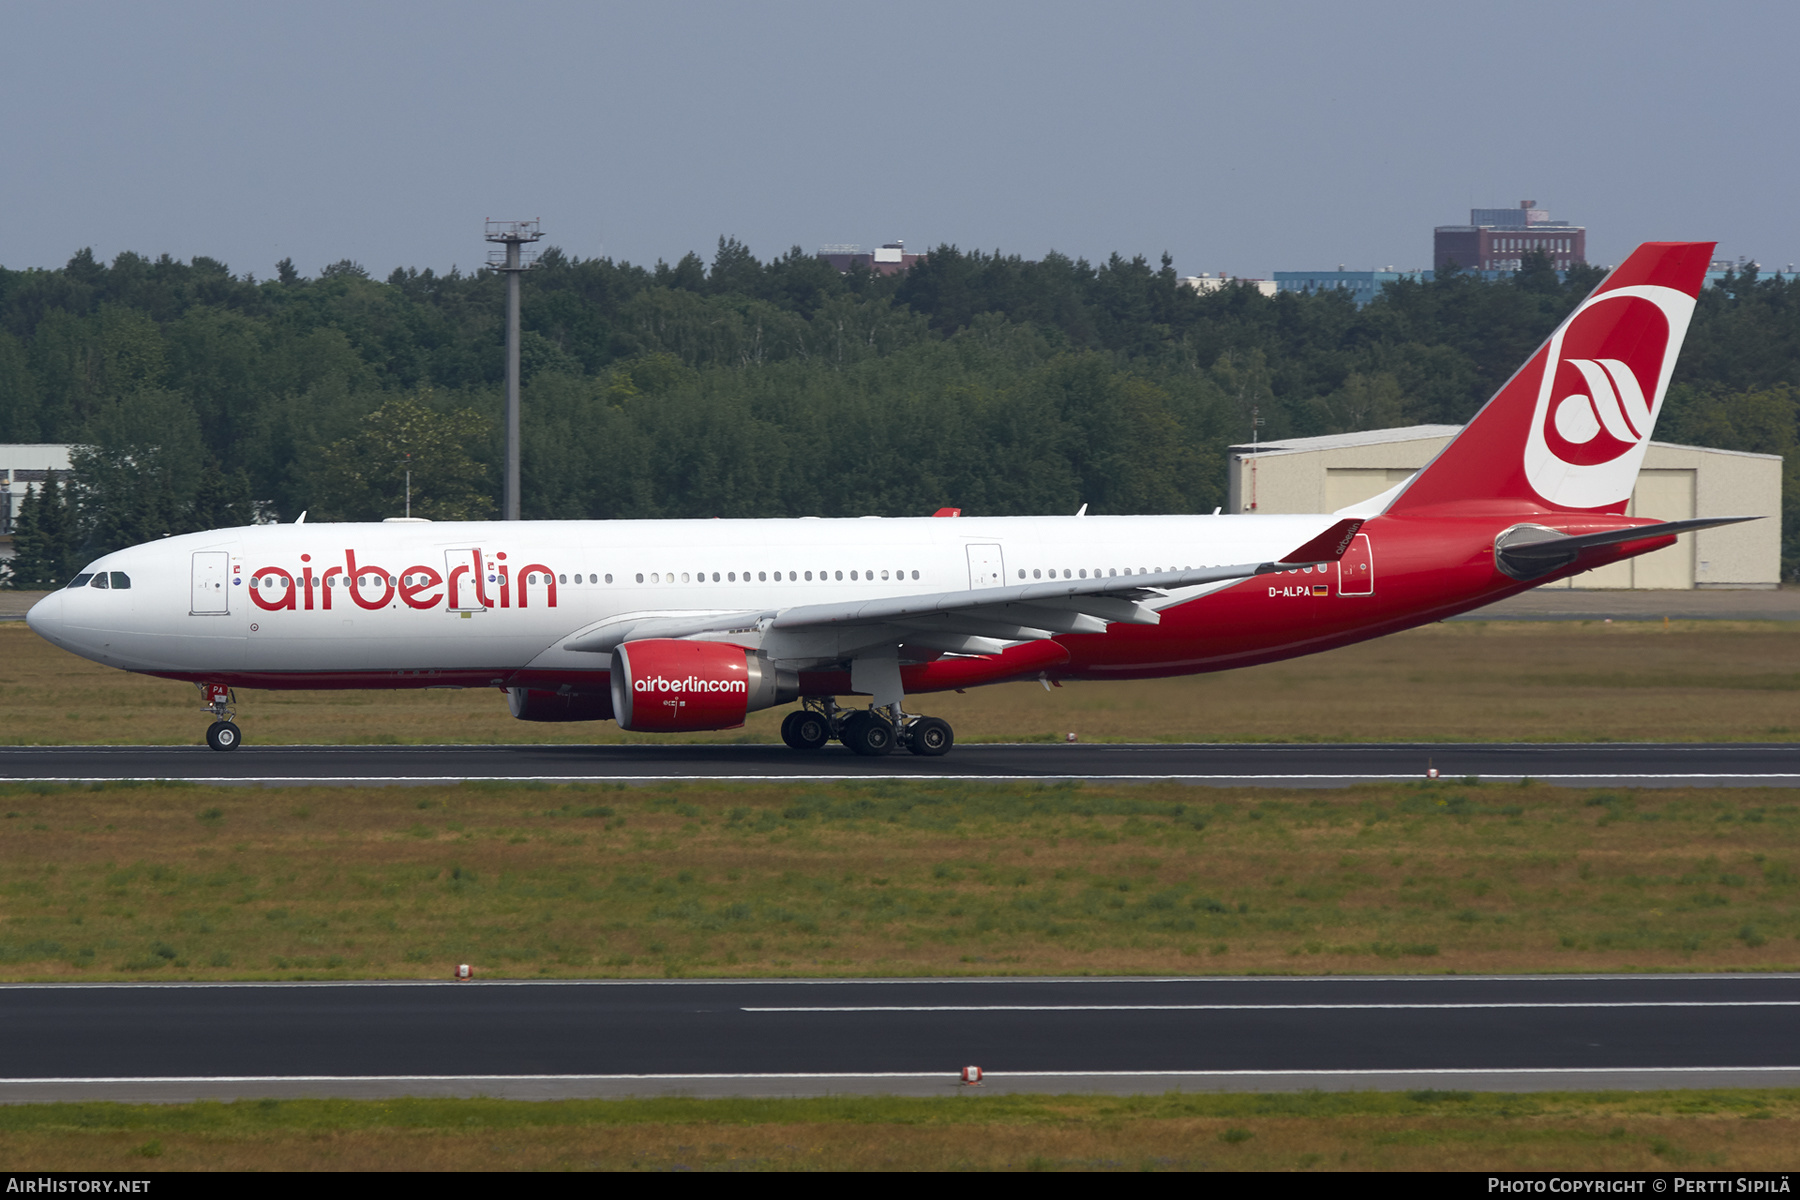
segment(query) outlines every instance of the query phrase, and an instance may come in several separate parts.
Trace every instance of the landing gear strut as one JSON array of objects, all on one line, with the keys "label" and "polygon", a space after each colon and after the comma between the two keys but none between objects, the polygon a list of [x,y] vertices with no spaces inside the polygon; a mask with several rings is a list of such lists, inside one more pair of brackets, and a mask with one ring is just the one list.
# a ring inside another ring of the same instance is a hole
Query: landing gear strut
[{"label": "landing gear strut", "polygon": [[241,731],[231,718],[235,716],[231,691],[225,684],[199,684],[208,709],[215,718],[206,733],[206,742],[213,751],[229,751],[237,749],[242,739]]},{"label": "landing gear strut", "polygon": [[818,750],[832,737],[860,756],[881,757],[902,746],[918,755],[935,757],[947,753],[954,743],[954,733],[949,723],[939,718],[906,714],[893,705],[850,710],[839,706],[833,698],[807,698],[802,709],[789,714],[780,727],[784,743],[797,750]]}]

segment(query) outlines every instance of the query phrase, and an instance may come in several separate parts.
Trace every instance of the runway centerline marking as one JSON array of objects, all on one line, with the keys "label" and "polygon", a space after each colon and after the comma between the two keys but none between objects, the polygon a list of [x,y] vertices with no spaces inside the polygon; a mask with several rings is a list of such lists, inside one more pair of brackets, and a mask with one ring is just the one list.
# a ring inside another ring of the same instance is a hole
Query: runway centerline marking
[{"label": "runway centerline marking", "polygon": [[1625,1001],[1386,1003],[1381,1002],[1230,1004],[1148,1004],[1128,1005],[1090,1004],[1009,1004],[822,1006],[742,1006],[740,1011],[751,1013],[1064,1012],[1213,1011],[1542,1009],[1703,1008],[1800,1007],[1800,1000],[1725,1000],[1721,1001]]}]

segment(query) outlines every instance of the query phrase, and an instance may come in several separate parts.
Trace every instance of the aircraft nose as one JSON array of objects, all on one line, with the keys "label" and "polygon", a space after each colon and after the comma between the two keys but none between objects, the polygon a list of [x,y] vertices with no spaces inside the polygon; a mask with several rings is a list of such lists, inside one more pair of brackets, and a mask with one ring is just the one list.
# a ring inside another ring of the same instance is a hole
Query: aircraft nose
[{"label": "aircraft nose", "polygon": [[62,622],[65,599],[62,591],[58,590],[42,598],[27,611],[26,620],[28,627],[38,634],[53,642],[57,640],[55,635]]}]

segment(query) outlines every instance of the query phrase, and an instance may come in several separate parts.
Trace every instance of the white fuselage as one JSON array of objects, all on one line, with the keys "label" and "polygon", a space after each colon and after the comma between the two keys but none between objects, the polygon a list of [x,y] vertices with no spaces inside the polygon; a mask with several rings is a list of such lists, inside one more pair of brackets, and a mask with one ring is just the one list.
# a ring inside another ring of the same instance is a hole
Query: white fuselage
[{"label": "white fuselage", "polygon": [[[214,671],[322,677],[370,672],[461,673],[537,669],[605,670],[606,656],[564,649],[571,636],[627,617],[752,610],[962,590],[1052,578],[1086,578],[1273,560],[1331,526],[1329,515],[622,521],[313,524],[256,526],[174,537],[108,554],[86,570],[124,573],[130,588],[64,588],[32,608],[31,628],[71,652],[127,670],[195,676]],[[1206,593],[1203,587],[1174,593],[1169,604]]]}]

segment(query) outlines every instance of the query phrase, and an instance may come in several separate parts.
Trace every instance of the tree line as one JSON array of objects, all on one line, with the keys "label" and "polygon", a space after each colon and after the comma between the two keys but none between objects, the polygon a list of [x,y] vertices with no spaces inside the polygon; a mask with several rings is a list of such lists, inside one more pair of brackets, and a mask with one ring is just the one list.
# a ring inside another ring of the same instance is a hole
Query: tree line
[{"label": "tree line", "polygon": [[[838,271],[799,248],[762,262],[736,239],[721,238],[710,264],[694,253],[649,267],[546,250],[524,281],[523,515],[534,518],[911,515],[953,504],[973,513],[1209,511],[1224,501],[1226,446],[1248,440],[1253,409],[1265,439],[1467,419],[1601,276],[1595,267],[1558,276],[1541,256],[1501,281],[1448,271],[1432,282],[1400,281],[1360,310],[1342,293],[1265,296],[1240,285],[1201,295],[1181,285],[1170,259],[1024,257],[941,245],[903,276]],[[306,278],[286,259],[264,280],[212,260],[122,255],[105,264],[84,249],[60,269],[0,270],[0,442],[75,442],[73,479],[34,498],[18,524],[13,585],[52,585],[98,553],[152,537],[261,519],[373,519],[402,513],[409,488],[414,515],[481,518],[496,511],[501,440],[504,284],[497,273],[398,269],[381,281],[347,260]],[[1744,269],[1702,295],[1657,437],[1785,456],[1784,571],[1800,571],[1800,283]]]}]

